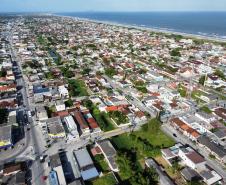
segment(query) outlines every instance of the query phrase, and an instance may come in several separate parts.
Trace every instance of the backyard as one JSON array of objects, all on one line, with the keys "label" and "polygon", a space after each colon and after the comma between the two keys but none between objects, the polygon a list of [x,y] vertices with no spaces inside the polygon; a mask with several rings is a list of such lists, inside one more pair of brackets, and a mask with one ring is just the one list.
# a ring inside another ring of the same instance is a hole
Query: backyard
[{"label": "backyard", "polygon": [[100,111],[97,106],[92,103],[92,101],[88,100],[84,100],[83,103],[84,106],[89,109],[91,113],[97,122],[101,129],[101,130],[105,131],[109,131],[114,129],[115,128],[109,117],[107,113],[103,112]]}]

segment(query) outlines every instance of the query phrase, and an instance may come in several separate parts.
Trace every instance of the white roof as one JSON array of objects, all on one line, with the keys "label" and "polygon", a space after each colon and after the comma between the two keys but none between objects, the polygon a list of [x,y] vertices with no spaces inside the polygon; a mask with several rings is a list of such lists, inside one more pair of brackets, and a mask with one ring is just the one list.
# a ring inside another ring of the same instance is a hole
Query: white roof
[{"label": "white roof", "polygon": [[72,116],[68,116],[64,118],[64,120],[68,128],[69,132],[70,132],[74,135],[78,135],[79,134],[77,130],[77,126]]}]

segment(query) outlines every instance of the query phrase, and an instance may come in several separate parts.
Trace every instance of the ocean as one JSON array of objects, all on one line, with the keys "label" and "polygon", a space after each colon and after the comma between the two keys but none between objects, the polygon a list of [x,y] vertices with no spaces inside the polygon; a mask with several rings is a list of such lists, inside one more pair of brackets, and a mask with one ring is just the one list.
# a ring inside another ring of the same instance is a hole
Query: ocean
[{"label": "ocean", "polygon": [[112,23],[128,25],[141,27],[158,29],[163,30],[182,33],[199,35],[203,36],[212,37],[222,38],[226,39],[226,12],[79,12],[75,13],[56,13],[59,15],[75,17],[93,20],[110,22]]}]

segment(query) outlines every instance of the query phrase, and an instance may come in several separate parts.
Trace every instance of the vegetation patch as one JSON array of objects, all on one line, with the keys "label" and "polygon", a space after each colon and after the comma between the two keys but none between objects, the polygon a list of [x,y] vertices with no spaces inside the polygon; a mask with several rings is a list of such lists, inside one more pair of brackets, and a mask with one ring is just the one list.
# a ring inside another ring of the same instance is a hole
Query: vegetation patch
[{"label": "vegetation patch", "polygon": [[97,122],[101,129],[101,130],[105,131],[109,131],[114,129],[115,128],[112,123],[107,113],[103,112],[100,112],[100,111],[97,106],[93,104],[91,100],[87,100],[83,101],[84,106],[89,109],[91,113]]},{"label": "vegetation patch", "polygon": [[155,157],[160,155],[160,149],[163,148],[173,146],[175,143],[172,138],[169,137],[162,132],[160,128],[160,122],[156,119],[151,119],[148,123],[142,126],[141,130],[129,134],[125,134],[112,138],[112,141],[115,146],[119,151],[122,150],[130,150],[134,149],[139,152],[137,153],[138,159],[142,159],[146,157]]},{"label": "vegetation patch", "polygon": [[104,156],[101,154],[97,154],[99,155],[94,156],[94,161],[95,165],[98,169],[100,171],[106,173],[104,172],[109,172],[109,168],[107,162],[105,160]]},{"label": "vegetation patch", "polygon": [[204,106],[199,109],[208,114],[209,114],[213,113],[212,112],[207,106]]},{"label": "vegetation patch", "polygon": [[114,68],[110,67],[109,68],[105,68],[105,73],[108,77],[112,78],[113,76],[117,74],[117,72]]},{"label": "vegetation patch", "polygon": [[112,111],[107,114],[118,124],[116,125],[125,124],[129,122],[129,121],[128,117],[120,111]]},{"label": "vegetation patch", "polygon": [[107,174],[87,184],[94,185],[113,185],[117,184],[117,182],[113,174],[112,173],[108,173],[110,174]]},{"label": "vegetation patch", "polygon": [[0,124],[6,123],[7,121],[8,113],[7,109],[0,109],[0,116],[1,120],[0,118]]},{"label": "vegetation patch", "polygon": [[87,96],[89,95],[87,91],[86,85],[85,85],[84,81],[80,80],[70,80],[72,79],[68,80],[69,85],[69,89],[68,87],[71,96]]}]

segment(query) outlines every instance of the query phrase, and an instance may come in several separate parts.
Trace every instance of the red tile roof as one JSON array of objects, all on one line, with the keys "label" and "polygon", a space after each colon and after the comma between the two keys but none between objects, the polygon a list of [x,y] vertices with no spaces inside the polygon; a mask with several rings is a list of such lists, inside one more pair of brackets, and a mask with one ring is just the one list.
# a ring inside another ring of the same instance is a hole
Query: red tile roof
[{"label": "red tile roof", "polygon": [[65,117],[69,115],[69,112],[67,111],[61,111],[53,113],[54,117],[60,116],[61,117]]},{"label": "red tile roof", "polygon": [[85,120],[82,114],[79,110],[77,110],[74,112],[74,116],[76,120],[80,126],[81,129],[85,129],[88,128],[87,122]]},{"label": "red tile roof", "polygon": [[91,129],[95,129],[100,127],[98,125],[94,118],[88,118],[87,121]]},{"label": "red tile roof", "polygon": [[118,109],[118,107],[116,106],[109,106],[104,109],[109,112],[112,111],[117,111]]},{"label": "red tile roof", "polygon": [[201,155],[194,151],[186,155],[193,163],[198,164],[204,162],[205,160]]}]

